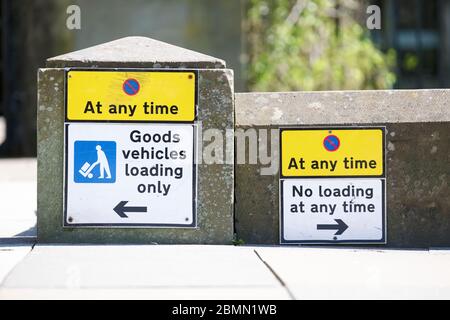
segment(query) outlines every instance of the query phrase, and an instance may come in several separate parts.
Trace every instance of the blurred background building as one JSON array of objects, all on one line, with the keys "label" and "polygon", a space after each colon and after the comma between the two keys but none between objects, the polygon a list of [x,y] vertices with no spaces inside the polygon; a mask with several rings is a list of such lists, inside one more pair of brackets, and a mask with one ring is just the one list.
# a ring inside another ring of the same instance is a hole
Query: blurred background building
[{"label": "blurred background building", "polygon": [[[264,90],[311,90],[409,88],[433,88],[450,87],[450,0],[227,0],[1,0],[1,40],[0,71],[1,75],[0,124],[0,156],[36,156],[36,72],[39,67],[44,67],[46,58],[132,35],[146,36],[224,59],[235,72],[235,91]],[[381,7],[382,30],[368,30],[365,25],[366,9],[371,3]],[[68,5],[78,5],[81,10],[81,30],[69,30],[66,26]]]},{"label": "blurred background building", "polygon": [[450,0],[379,0],[370,2],[380,6],[382,10],[383,29],[372,33],[374,41],[383,49],[394,48],[397,54],[397,61],[395,72],[397,80],[394,87],[399,89],[410,88],[441,88],[450,86]]}]

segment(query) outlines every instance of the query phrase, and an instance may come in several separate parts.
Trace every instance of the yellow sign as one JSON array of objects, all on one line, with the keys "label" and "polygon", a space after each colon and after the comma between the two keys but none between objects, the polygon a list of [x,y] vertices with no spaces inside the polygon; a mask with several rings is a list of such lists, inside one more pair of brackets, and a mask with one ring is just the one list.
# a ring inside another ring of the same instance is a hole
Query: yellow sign
[{"label": "yellow sign", "polygon": [[322,129],[296,129],[286,128],[281,130],[281,173],[283,177],[312,177],[379,176],[384,176],[384,128],[344,128]]},{"label": "yellow sign", "polygon": [[83,70],[68,70],[66,79],[67,83],[66,100],[66,117],[68,121],[136,121],[179,122],[190,122],[195,120],[196,112],[196,92],[197,74],[193,71],[137,71]]}]

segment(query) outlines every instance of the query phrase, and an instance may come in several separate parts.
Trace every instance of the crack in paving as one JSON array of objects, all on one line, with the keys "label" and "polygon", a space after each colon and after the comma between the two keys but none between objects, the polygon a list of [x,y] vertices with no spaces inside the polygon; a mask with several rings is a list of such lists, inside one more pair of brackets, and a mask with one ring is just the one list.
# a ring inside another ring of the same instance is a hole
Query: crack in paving
[{"label": "crack in paving", "polygon": [[265,263],[264,264],[275,277],[286,291],[291,299],[293,300],[297,300],[292,292],[284,281],[275,271],[260,255],[255,249],[254,252],[261,262]]}]

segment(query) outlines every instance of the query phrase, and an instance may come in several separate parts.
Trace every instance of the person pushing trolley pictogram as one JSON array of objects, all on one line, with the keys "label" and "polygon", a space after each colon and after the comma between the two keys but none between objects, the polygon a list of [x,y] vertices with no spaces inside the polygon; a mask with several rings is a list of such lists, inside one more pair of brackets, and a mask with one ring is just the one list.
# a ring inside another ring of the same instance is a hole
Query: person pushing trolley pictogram
[{"label": "person pushing trolley pictogram", "polygon": [[116,179],[116,142],[112,141],[79,141],[75,141],[74,148],[74,183],[114,183]]},{"label": "person pushing trolley pictogram", "polygon": [[99,172],[100,172],[98,179],[105,179],[104,175],[106,172],[106,178],[109,179],[111,178],[111,173],[108,160],[105,153],[102,149],[100,145],[96,145],[97,155],[97,161],[90,165],[89,162],[85,162],[81,169],[79,171],[80,174],[90,179],[93,178],[93,174],[91,172],[98,164],[100,168]]}]

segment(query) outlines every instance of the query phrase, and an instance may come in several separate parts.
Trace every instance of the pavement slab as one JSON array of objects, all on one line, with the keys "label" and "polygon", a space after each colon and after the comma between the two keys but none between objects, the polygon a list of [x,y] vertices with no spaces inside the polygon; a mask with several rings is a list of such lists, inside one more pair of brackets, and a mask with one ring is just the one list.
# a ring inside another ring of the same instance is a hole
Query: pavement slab
[{"label": "pavement slab", "polygon": [[172,299],[288,299],[289,295],[277,279],[250,247],[180,245],[100,246],[36,245],[33,250],[22,262],[18,264],[5,280],[0,289],[0,299],[19,298],[29,299],[40,298],[76,299],[89,297],[95,299],[111,298]]},{"label": "pavement slab", "polygon": [[31,251],[31,245],[0,245],[0,285],[2,282],[16,265]]},{"label": "pavement slab", "polygon": [[[395,250],[301,247],[250,247],[191,245],[36,245],[28,255],[29,247],[24,246],[14,257],[11,252],[8,261],[12,272],[3,272],[4,281],[0,287],[0,299],[196,299],[200,300],[219,299],[227,300],[268,299],[450,299],[450,250]],[[4,261],[5,255],[0,250],[0,261]],[[3,270],[9,269],[2,262]]]},{"label": "pavement slab", "polygon": [[270,265],[274,272],[286,285],[288,289],[296,299],[450,299],[450,250],[438,250],[434,251],[357,249],[334,248],[330,249],[320,248],[290,247],[268,247],[256,249],[264,262]]}]

